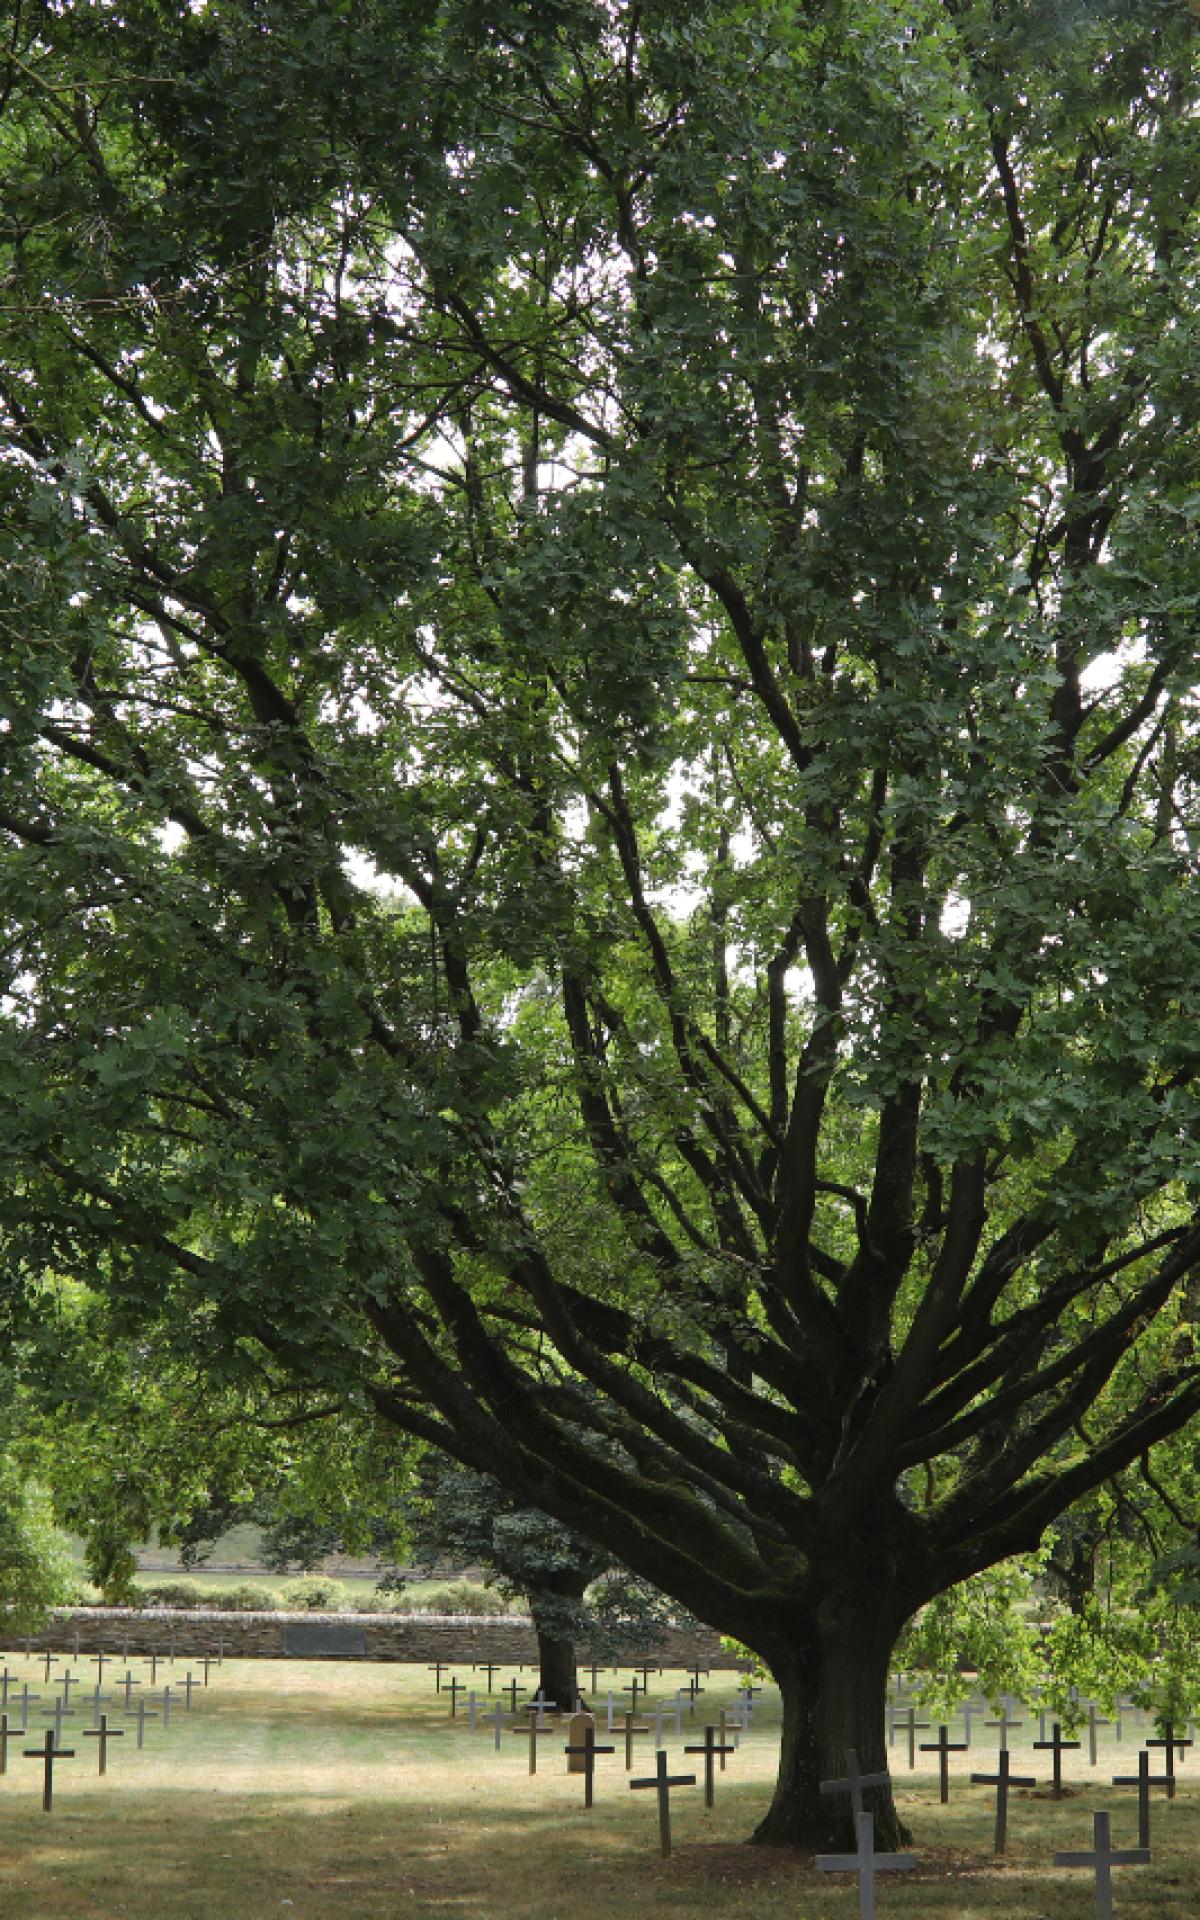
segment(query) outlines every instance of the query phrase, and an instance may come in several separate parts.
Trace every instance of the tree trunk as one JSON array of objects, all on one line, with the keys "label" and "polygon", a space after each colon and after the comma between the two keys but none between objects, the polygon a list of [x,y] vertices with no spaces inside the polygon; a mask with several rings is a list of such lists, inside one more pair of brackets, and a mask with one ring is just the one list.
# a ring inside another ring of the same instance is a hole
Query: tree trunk
[{"label": "tree trunk", "polygon": [[[781,1694],[783,1717],[780,1762],[773,1802],[752,1838],[758,1843],[795,1846],[810,1851],[853,1851],[857,1848],[849,1794],[821,1795],[820,1781],[846,1778],[848,1749],[854,1748],[862,1774],[887,1773],[888,1759],[884,1722],[889,1663],[899,1628],[894,1616],[881,1617],[877,1594],[854,1605],[822,1606],[800,1620],[799,1628],[788,1644],[763,1650]],[[875,1816],[875,1843],[878,1851],[894,1850],[908,1843],[910,1835],[895,1811],[890,1780],[886,1786],[864,1789],[864,1808]]]},{"label": "tree trunk", "polygon": [[528,1594],[531,1617],[538,1640],[540,1689],[544,1697],[568,1712],[573,1711],[578,1695],[577,1656],[575,1639],[565,1628],[564,1622],[571,1617],[571,1603],[581,1602],[591,1576],[585,1572],[571,1570],[540,1577],[538,1590]]}]

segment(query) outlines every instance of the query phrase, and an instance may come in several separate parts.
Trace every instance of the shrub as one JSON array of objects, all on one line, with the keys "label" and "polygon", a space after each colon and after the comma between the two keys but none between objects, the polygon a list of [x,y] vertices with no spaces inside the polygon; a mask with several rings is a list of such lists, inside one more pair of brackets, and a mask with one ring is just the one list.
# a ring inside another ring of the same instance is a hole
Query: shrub
[{"label": "shrub", "polygon": [[226,1588],[207,1588],[201,1604],[217,1610],[230,1611],[275,1611],[280,1604],[270,1590],[249,1582],[242,1582]]},{"label": "shrub", "polygon": [[462,1582],[446,1586],[423,1598],[411,1599],[406,1595],[398,1602],[396,1610],[405,1613],[432,1613],[475,1616],[505,1614],[512,1610],[512,1603],[493,1591]]},{"label": "shrub", "polygon": [[330,1576],[311,1574],[300,1576],[286,1583],[280,1590],[280,1603],[286,1610],[338,1611],[347,1604],[347,1593],[343,1584]]},{"label": "shrub", "polygon": [[134,1589],[134,1604],[140,1607],[160,1607],[178,1609],[192,1609],[202,1606],[205,1602],[204,1591],[197,1584],[187,1581],[159,1581],[140,1584]]}]

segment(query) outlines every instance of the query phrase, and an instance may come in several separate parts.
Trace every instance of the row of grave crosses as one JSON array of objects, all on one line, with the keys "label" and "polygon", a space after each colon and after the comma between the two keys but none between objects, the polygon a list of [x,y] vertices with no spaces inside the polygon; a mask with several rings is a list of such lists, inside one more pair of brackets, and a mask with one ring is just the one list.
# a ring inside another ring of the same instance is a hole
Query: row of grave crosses
[{"label": "row of grave crosses", "polygon": [[[915,1768],[916,1732],[929,1729],[931,1723],[918,1719],[918,1709],[912,1704],[902,1706],[896,1702],[888,1702],[888,1744],[894,1746],[897,1732],[904,1734],[907,1744],[909,1769]],[[1123,1737],[1123,1714],[1130,1710],[1126,1702],[1118,1701],[1112,1721],[1102,1716],[1096,1703],[1090,1703],[1086,1710],[1086,1727],[1090,1765],[1098,1765],[1098,1737],[1101,1729],[1112,1727],[1119,1743]],[[1009,1733],[1024,1728],[1024,1721],[1015,1717],[1011,1710],[1016,1703],[1009,1696],[1001,1702],[996,1718],[982,1720],[985,1728],[998,1731],[1000,1751],[1007,1750]],[[968,1700],[958,1709],[963,1725],[963,1749],[970,1747],[972,1721],[987,1710]],[[1046,1727],[1051,1718],[1051,1709],[1038,1707],[1039,1743],[1047,1744]]]},{"label": "row of grave crosses", "polygon": [[[624,1670],[631,1672],[631,1682],[619,1691],[632,1695],[632,1708],[636,1711],[639,1696],[648,1696],[651,1690],[650,1675],[657,1674],[660,1678],[666,1669],[651,1662],[642,1662]],[[451,1691],[452,1703],[458,1693],[467,1691],[469,1683],[457,1680],[452,1669],[461,1663],[437,1660],[425,1669],[435,1675],[435,1691]],[[486,1675],[485,1692],[490,1697],[494,1689],[494,1676],[507,1668],[511,1670],[512,1662],[472,1662],[471,1671]],[[689,1670],[690,1678],[686,1689],[693,1699],[705,1691],[701,1680],[712,1672],[709,1666],[696,1665]],[[616,1672],[615,1668],[603,1670],[600,1662],[585,1663],[582,1670],[591,1674],[591,1693],[594,1698],[599,1693],[599,1675],[602,1670]],[[510,1693],[514,1712],[516,1694],[529,1691],[514,1678],[510,1678],[500,1689],[500,1693]],[[517,1663],[517,1673],[525,1672],[524,1663]],[[442,1674],[451,1674],[451,1679],[443,1684]]]},{"label": "row of grave crosses", "polygon": [[[1056,1867],[1092,1867],[1096,1875],[1098,1920],[1112,1920],[1112,1869],[1117,1866],[1150,1864],[1150,1789],[1161,1785],[1173,1799],[1176,1785],[1173,1756],[1193,1743],[1175,1736],[1171,1723],[1166,1724],[1164,1737],[1146,1743],[1165,1750],[1165,1772],[1159,1776],[1150,1775],[1150,1753],[1144,1748],[1139,1754],[1138,1774],[1113,1776],[1113,1785],[1136,1785],[1139,1790],[1139,1831],[1136,1849],[1112,1850],[1109,1813],[1095,1811],[1093,1851],[1059,1852],[1052,1857]],[[821,1793],[850,1795],[858,1847],[854,1855],[818,1855],[814,1864],[820,1871],[857,1873],[859,1885],[859,1920],[876,1920],[875,1881],[877,1873],[913,1869],[919,1864],[914,1854],[875,1854],[873,1816],[863,1808],[863,1788],[888,1785],[888,1772],[863,1774],[855,1750],[848,1750],[846,1777],[820,1783]],[[1008,1790],[1014,1786],[1035,1787],[1034,1777],[1012,1775],[1010,1750],[1001,1747],[996,1774],[971,1773],[970,1781],[997,1787],[995,1851],[998,1856],[1006,1851]],[[945,1726],[939,1727],[939,1741],[922,1749],[939,1753],[942,1802],[947,1800],[947,1756],[950,1751],[965,1751],[964,1745],[948,1743]],[[1053,1749],[1054,1796],[1061,1794],[1061,1752],[1076,1747],[1081,1743],[1062,1741],[1059,1723],[1054,1723],[1053,1741],[1034,1743]]]}]

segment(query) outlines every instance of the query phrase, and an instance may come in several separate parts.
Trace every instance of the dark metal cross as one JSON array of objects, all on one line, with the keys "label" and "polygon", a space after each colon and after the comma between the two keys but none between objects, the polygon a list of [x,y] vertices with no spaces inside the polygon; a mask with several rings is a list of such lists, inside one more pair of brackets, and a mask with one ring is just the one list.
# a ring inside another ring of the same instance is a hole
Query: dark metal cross
[{"label": "dark metal cross", "polygon": [[858,1875],[860,1920],[876,1920],[875,1875],[883,1871],[901,1871],[915,1869],[918,1863],[914,1854],[877,1854],[874,1850],[874,1816],[867,1811],[856,1816],[857,1852],[852,1855],[817,1855],[815,1861],[816,1869],[827,1872],[852,1872]]},{"label": "dark metal cross", "polygon": [[149,1683],[152,1688],[156,1683],[157,1669],[161,1656],[155,1651],[151,1651],[148,1656],[150,1667],[150,1678]]},{"label": "dark metal cross", "polygon": [[45,1655],[45,1662],[44,1681],[48,1683],[51,1676],[51,1667],[55,1664],[59,1664],[58,1658],[47,1651]]},{"label": "dark metal cross", "polygon": [[206,1689],[209,1685],[209,1679],[210,1669],[214,1662],[214,1656],[205,1653],[199,1656],[199,1661],[203,1668],[203,1684]]},{"label": "dark metal cross", "polygon": [[451,1704],[451,1718],[457,1717],[457,1699],[460,1692],[465,1694],[468,1690],[466,1683],[458,1680],[457,1676],[452,1676],[448,1688]]},{"label": "dark metal cross", "polygon": [[1150,1790],[1156,1786],[1166,1787],[1170,1793],[1174,1786],[1174,1775],[1152,1776],[1149,1771],[1151,1755],[1144,1749],[1138,1754],[1138,1774],[1134,1776],[1112,1776],[1112,1785],[1137,1785],[1139,1792],[1139,1848],[1150,1848]]},{"label": "dark metal cross", "polygon": [[146,1719],[159,1717],[157,1710],[148,1710],[145,1695],[139,1699],[136,1711],[124,1716],[137,1719],[137,1747],[140,1751],[144,1745],[144,1728]]},{"label": "dark metal cross", "polygon": [[487,1675],[487,1694],[491,1695],[493,1688],[493,1676],[499,1669],[499,1663],[484,1662],[480,1664],[480,1670]]},{"label": "dark metal cross", "polygon": [[9,1742],[25,1735],[26,1729],[23,1725],[18,1728],[10,1728],[8,1711],[0,1712],[0,1775],[7,1774],[7,1751]]},{"label": "dark metal cross", "polygon": [[435,1672],[436,1686],[436,1690],[439,1694],[442,1689],[442,1683],[441,1676],[443,1671],[448,1670],[447,1664],[440,1661],[436,1661],[425,1670]]},{"label": "dark metal cross", "polygon": [[653,1788],[657,1789],[660,1833],[660,1849],[662,1857],[669,1857],[671,1850],[670,1799],[671,1788],[696,1785],[696,1775],[672,1776],[668,1774],[668,1757],[665,1750],[659,1750],[656,1756],[656,1773],[652,1776],[633,1779],[629,1782],[631,1790]]},{"label": "dark metal cross", "polygon": [[734,1747],[717,1744],[718,1728],[712,1724],[706,1724],[704,1730],[704,1741],[702,1745],[685,1746],[684,1752],[704,1755],[705,1807],[711,1809],[715,1803],[715,1768],[719,1756],[723,1768],[726,1755],[735,1751]]},{"label": "dark metal cross", "polygon": [[0,1709],[8,1707],[8,1692],[11,1684],[15,1684],[17,1676],[9,1671],[6,1665],[0,1676]]},{"label": "dark metal cross", "polygon": [[596,1745],[594,1724],[589,1724],[585,1730],[583,1746],[568,1744],[564,1750],[568,1755],[584,1754],[585,1793],[584,1800],[585,1809],[593,1806],[593,1782],[595,1767],[595,1755],[600,1754],[612,1754],[616,1749],[611,1745]]},{"label": "dark metal cross", "polygon": [[53,1730],[47,1729],[43,1747],[23,1750],[24,1757],[42,1761],[44,1766],[43,1810],[48,1813],[53,1809],[53,1772],[54,1762],[59,1759],[76,1757],[74,1751],[58,1748]]},{"label": "dark metal cross", "polygon": [[856,1750],[851,1749],[846,1752],[846,1778],[819,1782],[821,1794],[848,1793],[851,1800],[852,1813],[856,1819],[864,1811],[862,1788],[870,1786],[886,1786],[890,1783],[888,1771],[874,1774],[863,1774],[860,1769]]},{"label": "dark metal cross", "polygon": [[537,1769],[537,1738],[554,1731],[529,1708],[529,1718],[527,1727],[512,1729],[515,1732],[527,1735],[529,1742],[529,1774],[534,1775]]},{"label": "dark metal cross", "polygon": [[66,1671],[59,1682],[61,1686],[63,1699],[69,1706],[71,1687],[83,1685],[81,1679],[71,1671]]},{"label": "dark metal cross", "polygon": [[1063,1793],[1062,1780],[1062,1753],[1068,1750],[1078,1750],[1081,1744],[1077,1741],[1064,1741],[1061,1736],[1061,1725],[1055,1720],[1052,1724],[1052,1737],[1049,1741],[1040,1740],[1033,1743],[1034,1750],[1050,1750],[1053,1756],[1052,1767],[1052,1791],[1054,1799],[1061,1798]]},{"label": "dark metal cross", "polygon": [[526,1688],[518,1684],[514,1677],[501,1691],[509,1694],[510,1704],[509,1710],[514,1716],[517,1710],[517,1694],[527,1692]]},{"label": "dark metal cross", "polygon": [[105,1775],[107,1770],[107,1742],[113,1738],[124,1737],[124,1729],[109,1728],[107,1713],[100,1715],[99,1727],[85,1730],[84,1737],[96,1737],[99,1743],[98,1748],[99,1763],[98,1770],[99,1775]]},{"label": "dark metal cross", "polygon": [[1060,1852],[1053,1855],[1053,1864],[1058,1867],[1091,1867],[1095,1870],[1097,1889],[1097,1920],[1113,1920],[1111,1869],[1115,1866],[1130,1865],[1149,1865],[1150,1851],[1144,1848],[1112,1851],[1110,1841],[1110,1818],[1108,1813],[1097,1811],[1094,1815],[1094,1843],[1092,1852]]},{"label": "dark metal cross", "polygon": [[1010,1786],[1036,1787],[1036,1778],[1032,1776],[1015,1776],[1010,1773],[1011,1755],[1007,1749],[1001,1749],[998,1758],[998,1772],[994,1774],[971,1772],[970,1779],[971,1783],[996,1785],[997,1790],[994,1850],[997,1855],[1001,1855],[1006,1851],[1008,1794]]},{"label": "dark metal cross", "polygon": [[648,1690],[640,1681],[637,1672],[635,1672],[631,1683],[622,1689],[622,1692],[628,1692],[631,1696],[631,1711],[636,1715],[640,1695]]},{"label": "dark metal cross", "polygon": [[192,1692],[197,1684],[191,1670],[187,1670],[183,1683],[185,1692],[185,1709],[190,1711]]},{"label": "dark metal cross", "polygon": [[1145,1743],[1148,1748],[1161,1747],[1165,1749],[1165,1771],[1170,1780],[1168,1795],[1172,1800],[1175,1796],[1175,1771],[1174,1754],[1176,1750],[1182,1751],[1193,1744],[1190,1739],[1175,1738],[1173,1721],[1168,1720],[1164,1722],[1164,1738],[1150,1738]]},{"label": "dark metal cross", "polygon": [[949,1788],[948,1758],[951,1752],[968,1750],[965,1743],[949,1743],[947,1727],[943,1724],[938,1726],[938,1740],[933,1743],[921,1743],[920,1750],[936,1752],[939,1757],[940,1804],[948,1804]]},{"label": "dark metal cross", "polygon": [[631,1710],[623,1714],[623,1729],[625,1745],[625,1771],[632,1771],[633,1757],[633,1743],[636,1735],[652,1732],[649,1723],[637,1722],[635,1713]]},{"label": "dark metal cross", "polygon": [[904,1709],[898,1717],[907,1735],[908,1751],[908,1765],[910,1770],[915,1769],[916,1734],[917,1730],[929,1730],[931,1723],[918,1721],[917,1709],[911,1705]]}]

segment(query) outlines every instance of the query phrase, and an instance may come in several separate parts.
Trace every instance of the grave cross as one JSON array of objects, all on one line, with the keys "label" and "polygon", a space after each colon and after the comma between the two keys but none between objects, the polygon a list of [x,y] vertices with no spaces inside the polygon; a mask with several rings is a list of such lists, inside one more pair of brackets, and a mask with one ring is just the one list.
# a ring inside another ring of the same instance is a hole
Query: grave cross
[{"label": "grave cross", "polygon": [[857,1750],[851,1749],[846,1752],[846,1778],[819,1782],[819,1789],[822,1794],[849,1793],[853,1815],[856,1819],[864,1811],[862,1791],[864,1786],[886,1786],[889,1782],[889,1773],[864,1774],[860,1771]]},{"label": "grave cross", "polygon": [[643,1692],[649,1693],[649,1677],[652,1672],[656,1672],[661,1675],[662,1668],[655,1668],[652,1663],[645,1663],[634,1671],[641,1673]]},{"label": "grave cross", "polygon": [[24,1737],[26,1730],[24,1726],[10,1729],[8,1712],[3,1710],[0,1714],[0,1775],[7,1774],[7,1751],[9,1742],[20,1737]]},{"label": "grave cross", "polygon": [[605,1696],[606,1724],[606,1731],[610,1733],[614,1731],[615,1715],[616,1709],[619,1703],[616,1693],[610,1689]]},{"label": "grave cross", "polygon": [[209,1685],[209,1675],[212,1664],[214,1664],[214,1656],[206,1653],[198,1657],[203,1668],[203,1684],[206,1689]]},{"label": "grave cross", "polygon": [[1098,1728],[1110,1726],[1112,1722],[1106,1719],[1099,1717],[1096,1702],[1090,1702],[1088,1710],[1089,1764],[1094,1767],[1098,1763],[1097,1742],[1097,1732]]},{"label": "grave cross", "polygon": [[998,1772],[994,1774],[971,1772],[970,1777],[971,1783],[995,1785],[997,1789],[994,1851],[998,1856],[1006,1851],[1008,1791],[1011,1786],[1035,1787],[1037,1783],[1034,1776],[1015,1776],[1010,1773],[1011,1753],[1003,1748],[998,1754]]},{"label": "grave cross", "polygon": [[1145,1743],[1148,1748],[1161,1747],[1165,1749],[1165,1771],[1170,1780],[1168,1798],[1175,1799],[1175,1771],[1174,1754],[1176,1749],[1181,1752],[1192,1744],[1192,1740],[1174,1737],[1174,1723],[1169,1720],[1164,1722],[1164,1738],[1149,1738]]},{"label": "grave cross", "polygon": [[127,1670],[126,1674],[119,1679],[117,1684],[124,1688],[124,1708],[127,1713],[132,1710],[132,1689],[142,1684],[141,1680],[132,1675],[131,1671]]},{"label": "grave cross", "polygon": [[151,1651],[148,1657],[150,1665],[150,1678],[149,1683],[152,1688],[156,1684],[157,1666],[161,1657],[156,1651]]},{"label": "grave cross", "polygon": [[197,1683],[190,1669],[185,1674],[183,1685],[185,1692],[185,1709],[190,1711],[192,1693]]},{"label": "grave cross", "polygon": [[594,1697],[598,1691],[598,1679],[599,1663],[593,1661],[589,1663],[589,1668],[591,1675],[591,1691]]},{"label": "grave cross", "polygon": [[522,1686],[518,1686],[518,1681],[514,1678],[500,1691],[508,1693],[510,1701],[509,1711],[515,1716],[517,1709],[517,1694],[528,1690]]},{"label": "grave cross", "polygon": [[585,1786],[584,1803],[585,1808],[591,1808],[593,1804],[593,1782],[595,1767],[595,1756],[600,1753],[611,1754],[616,1750],[612,1745],[596,1745],[594,1724],[589,1724],[585,1730],[583,1746],[568,1744],[564,1750],[568,1755],[583,1754]]},{"label": "grave cross", "polygon": [[452,1676],[447,1690],[450,1694],[451,1710],[451,1717],[455,1718],[457,1714],[457,1700],[459,1693],[467,1693],[467,1687],[465,1682],[460,1682],[456,1676]]},{"label": "grave cross", "polygon": [[53,1664],[59,1664],[58,1658],[47,1651],[45,1655],[45,1662],[44,1681],[48,1683],[51,1676],[51,1668]]},{"label": "grave cross", "polygon": [[654,1716],[655,1749],[661,1748],[663,1741],[663,1726],[665,1715],[669,1710],[661,1699],[655,1704]]},{"label": "grave cross", "polygon": [[442,1683],[441,1676],[443,1671],[447,1669],[447,1664],[440,1661],[436,1661],[425,1670],[435,1672],[436,1684],[436,1690],[439,1694],[442,1689]]},{"label": "grave cross", "polygon": [[1156,1786],[1171,1788],[1174,1783],[1173,1776],[1151,1776],[1149,1769],[1151,1755],[1144,1749],[1138,1754],[1138,1774],[1134,1776],[1114,1776],[1111,1783],[1115,1785],[1137,1785],[1139,1792],[1139,1847],[1145,1849],[1150,1848],[1150,1789]]},{"label": "grave cross", "polygon": [[963,1722],[964,1742],[969,1750],[971,1738],[971,1723],[973,1718],[985,1710],[971,1700],[965,1700],[960,1709],[960,1716]]},{"label": "grave cross", "polygon": [[31,1693],[27,1682],[23,1684],[19,1705],[20,1705],[23,1722],[27,1725],[30,1717],[30,1703],[40,1700],[41,1696]]},{"label": "grave cross", "polygon": [[61,1742],[62,1734],[62,1721],[64,1717],[75,1717],[75,1712],[67,1707],[61,1697],[56,1697],[53,1709],[44,1710],[42,1717],[52,1718],[54,1722],[53,1732],[54,1740],[56,1746]]},{"label": "grave cross", "polygon": [[108,1714],[101,1714],[99,1727],[85,1730],[84,1737],[96,1737],[99,1743],[98,1748],[99,1762],[98,1771],[99,1775],[105,1775],[107,1770],[107,1743],[110,1738],[124,1737],[124,1730],[108,1727]]},{"label": "grave cross", "polygon": [[723,1768],[726,1755],[735,1751],[734,1747],[717,1744],[718,1728],[713,1724],[706,1724],[704,1730],[704,1741],[702,1745],[684,1746],[685,1753],[704,1754],[705,1806],[709,1809],[714,1807],[715,1767],[719,1756]]},{"label": "grave cross", "polygon": [[48,1813],[52,1810],[53,1800],[53,1769],[55,1760],[76,1757],[74,1750],[66,1750],[58,1747],[52,1730],[47,1729],[43,1747],[23,1750],[24,1757],[42,1761],[44,1766],[44,1779],[42,1805],[44,1811]]},{"label": "grave cross", "polygon": [[6,1708],[8,1703],[8,1693],[10,1684],[15,1684],[17,1676],[5,1666],[0,1676],[0,1709]]},{"label": "grave cross", "polygon": [[917,1709],[911,1705],[903,1709],[898,1717],[907,1735],[908,1747],[908,1765],[910,1770],[915,1769],[915,1756],[916,1746],[915,1735],[917,1730],[929,1730],[931,1723],[918,1721]]},{"label": "grave cross", "polygon": [[859,1920],[876,1920],[875,1875],[882,1871],[901,1871],[913,1869],[919,1864],[914,1854],[876,1854],[874,1850],[874,1817],[869,1811],[856,1815],[857,1852],[852,1855],[816,1855],[815,1865],[818,1870],[828,1872],[852,1872],[858,1874],[859,1894]]},{"label": "grave cross", "polygon": [[147,1718],[159,1718],[158,1711],[147,1709],[146,1698],[143,1694],[139,1699],[137,1710],[126,1715],[137,1720],[137,1750],[142,1750],[144,1743],[144,1725]]},{"label": "grave cross", "polygon": [[623,1717],[624,1723],[623,1727],[625,1746],[625,1771],[631,1771],[633,1760],[633,1744],[635,1736],[652,1731],[649,1724],[637,1722],[633,1711],[626,1711]]},{"label": "grave cross", "polygon": [[557,1712],[557,1703],[546,1698],[540,1684],[537,1691],[528,1705],[529,1709],[536,1708],[539,1724],[544,1726],[545,1716],[546,1711]]},{"label": "grave cross", "polygon": [[476,1730],[478,1714],[478,1699],[475,1689],[468,1691],[467,1700],[468,1731],[473,1734]]},{"label": "grave cross", "polygon": [[93,1728],[98,1726],[102,1708],[108,1704],[108,1696],[101,1687],[97,1686],[88,1697],[91,1703]]},{"label": "grave cross", "polygon": [[1054,1798],[1062,1798],[1062,1752],[1069,1750],[1078,1750],[1080,1743],[1076,1741],[1064,1741],[1061,1736],[1061,1725],[1055,1720],[1052,1724],[1053,1738],[1048,1741],[1039,1740],[1033,1743],[1034,1750],[1051,1750],[1053,1755],[1052,1768],[1052,1793]]},{"label": "grave cross", "polygon": [[82,1682],[79,1676],[69,1670],[64,1673],[59,1683],[61,1685],[64,1702],[69,1705],[70,1693],[72,1686],[81,1686]]},{"label": "grave cross", "polygon": [[649,1690],[641,1684],[637,1671],[633,1676],[632,1682],[621,1690],[623,1693],[628,1692],[631,1696],[631,1710],[636,1716],[639,1695]]},{"label": "grave cross", "polygon": [[984,1722],[985,1727],[998,1729],[1000,1734],[999,1748],[1001,1752],[1007,1751],[1007,1738],[1009,1730],[1022,1727],[1024,1723],[1010,1716],[1007,1703],[1001,1707],[998,1719]]},{"label": "grave cross", "polygon": [[168,1683],[162,1690],[161,1696],[162,1704],[162,1722],[164,1730],[168,1729],[170,1725],[170,1715],[172,1703],[172,1690]]},{"label": "grave cross", "polygon": [[920,1750],[936,1752],[939,1757],[939,1770],[940,1804],[948,1804],[949,1788],[948,1759],[951,1752],[968,1750],[966,1743],[950,1743],[948,1739],[948,1728],[944,1725],[939,1725],[937,1743],[921,1743]]},{"label": "grave cross", "polygon": [[529,1742],[529,1774],[534,1775],[537,1769],[537,1753],[536,1742],[538,1737],[553,1731],[547,1724],[539,1720],[538,1716],[530,1710],[527,1727],[512,1729],[516,1733],[527,1734]]},{"label": "grave cross", "polygon": [[486,1662],[480,1664],[480,1670],[487,1675],[486,1693],[490,1696],[493,1689],[493,1676],[499,1669],[499,1663]]},{"label": "grave cross", "polygon": [[1094,1826],[1093,1852],[1062,1852],[1053,1854],[1053,1864],[1059,1867],[1091,1867],[1095,1870],[1097,1887],[1097,1920],[1113,1920],[1111,1869],[1115,1866],[1128,1865],[1146,1865],[1150,1863],[1150,1852],[1143,1848],[1113,1851],[1110,1845],[1110,1821],[1108,1812],[1095,1811],[1093,1816]]},{"label": "grave cross", "polygon": [[491,1724],[494,1728],[494,1747],[497,1752],[501,1751],[502,1742],[501,1738],[504,1722],[504,1710],[501,1702],[497,1702],[493,1712],[484,1716],[484,1725]]},{"label": "grave cross", "polygon": [[630,1790],[649,1788],[657,1788],[660,1832],[660,1849],[662,1857],[668,1857],[671,1851],[670,1792],[672,1788],[696,1785],[696,1778],[694,1774],[683,1776],[672,1776],[668,1774],[668,1755],[663,1749],[656,1754],[656,1775],[630,1780]]}]

